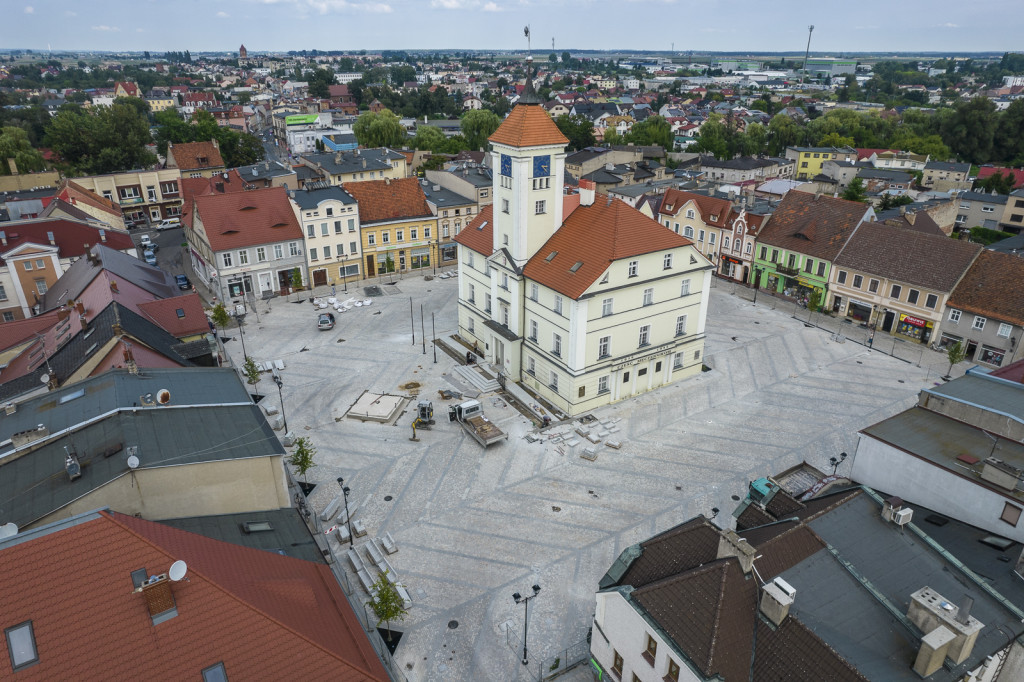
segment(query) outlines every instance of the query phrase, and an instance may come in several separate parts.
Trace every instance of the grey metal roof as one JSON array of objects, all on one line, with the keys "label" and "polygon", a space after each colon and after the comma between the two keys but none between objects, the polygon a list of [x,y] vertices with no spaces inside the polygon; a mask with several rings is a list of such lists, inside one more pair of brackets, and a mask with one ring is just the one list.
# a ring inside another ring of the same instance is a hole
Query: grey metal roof
[{"label": "grey metal roof", "polygon": [[[257,406],[250,404],[236,406],[158,407],[121,411],[52,440],[39,448],[0,465],[0,507],[3,511],[3,520],[25,526],[122,476],[130,475],[126,449],[136,445],[141,469],[284,454],[284,450]],[[76,449],[81,465],[81,477],[71,482],[65,472],[66,447]]]},{"label": "grey metal roof", "polygon": [[1008,200],[1008,196],[1006,195],[983,192],[966,191],[958,194],[959,203],[976,201],[981,202],[999,204],[1005,204]]},{"label": "grey metal roof", "polygon": [[959,402],[980,406],[1006,415],[1024,424],[1024,385],[986,374],[969,371],[964,376],[952,381],[924,390],[924,392],[948,397]]},{"label": "grey metal roof", "polygon": [[439,209],[455,206],[475,205],[477,200],[468,198],[446,188],[435,185],[429,183],[425,184],[420,183],[428,203]]},{"label": "grey metal roof", "polygon": [[393,168],[388,161],[394,160],[405,159],[404,155],[385,148],[376,148],[372,149],[362,149],[329,153],[305,154],[301,158],[314,165],[322,166],[324,170],[331,174],[339,174],[368,171],[387,170]]},{"label": "grey metal roof", "polygon": [[[272,552],[322,564],[325,559],[296,507],[276,510],[171,519],[160,522],[172,527],[229,543]],[[269,522],[271,530],[246,533],[242,528],[248,522]]]},{"label": "grey metal roof", "polygon": [[969,163],[963,163],[936,161],[930,161],[925,164],[924,168],[927,170],[942,170],[952,172],[958,172],[969,173],[971,164]]},{"label": "grey metal roof", "polygon": [[445,171],[473,185],[478,188],[483,187],[490,187],[493,183],[493,179],[490,168],[474,164],[464,164]]},{"label": "grey metal roof", "polygon": [[992,250],[1020,255],[1024,254],[1024,234],[1019,234],[991,244],[987,248]]},{"label": "grey metal roof", "polygon": [[346,205],[358,203],[351,195],[340,186],[321,186],[319,182],[315,184],[307,184],[305,188],[294,191],[291,198],[298,204],[300,208],[308,210],[315,209],[322,203],[328,201],[336,201]]},{"label": "grey metal roof", "polygon": [[247,166],[241,166],[236,169],[243,180],[251,180],[255,178],[282,177],[296,174],[294,169],[277,161],[264,161],[259,163]]},{"label": "grey metal roof", "polygon": [[[972,653],[964,663],[951,669],[942,668],[927,679],[936,682],[952,682],[1008,644],[1007,632],[1014,638],[1024,633],[1024,625],[1012,610],[988,593],[951,560],[928,545],[924,537],[910,529],[902,529],[881,519],[881,504],[863,493],[808,523],[831,549],[820,551],[782,574],[783,578],[798,591],[791,612],[870,679],[915,682],[922,679],[911,669],[923,634],[917,628],[890,612],[883,604],[884,599],[905,617],[911,594],[926,585],[956,604],[966,595],[975,599],[971,614],[984,624]],[[945,548],[957,556],[977,551],[973,542],[963,546]],[[1012,563],[1004,565],[1004,572],[1012,571]]]}]

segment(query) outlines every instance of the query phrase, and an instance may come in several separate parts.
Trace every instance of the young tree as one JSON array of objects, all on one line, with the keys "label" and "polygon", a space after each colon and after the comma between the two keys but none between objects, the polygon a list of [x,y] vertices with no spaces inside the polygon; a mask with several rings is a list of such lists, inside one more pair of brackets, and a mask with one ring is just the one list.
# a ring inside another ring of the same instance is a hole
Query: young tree
[{"label": "young tree", "polygon": [[242,370],[249,384],[254,386],[257,395],[259,395],[258,387],[258,383],[260,379],[260,371],[254,359],[250,356],[245,359]]},{"label": "young tree", "polygon": [[227,325],[230,323],[230,316],[222,303],[218,303],[212,310],[211,319],[215,325],[221,328],[222,336]]},{"label": "young tree", "polygon": [[388,634],[388,642],[392,641],[390,626],[391,621],[403,621],[408,612],[404,605],[403,599],[387,576],[387,569],[378,576],[371,589],[371,598],[368,602],[378,619],[377,626],[382,622],[386,623]]},{"label": "young tree", "polygon": [[298,291],[302,289],[303,284],[302,275],[300,269],[297,267],[292,270],[290,277],[290,285],[293,291]]},{"label": "young tree", "polygon": [[867,202],[867,198],[866,193],[862,179],[856,176],[850,183],[842,195],[842,198],[850,201]]},{"label": "young tree", "polygon": [[288,460],[289,465],[295,467],[297,473],[302,476],[304,483],[308,483],[306,476],[308,470],[317,466],[314,461],[314,457],[318,452],[307,437],[300,437],[295,440],[295,449]]},{"label": "young tree", "polygon": [[966,349],[963,348],[962,344],[958,341],[947,349],[947,359],[949,363],[949,368],[946,377],[950,376],[953,367],[966,359]]}]

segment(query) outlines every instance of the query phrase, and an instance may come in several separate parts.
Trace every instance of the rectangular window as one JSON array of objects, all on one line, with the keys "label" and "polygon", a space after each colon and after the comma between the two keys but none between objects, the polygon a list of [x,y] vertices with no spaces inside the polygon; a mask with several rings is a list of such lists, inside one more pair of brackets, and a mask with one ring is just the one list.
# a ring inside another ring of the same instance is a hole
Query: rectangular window
[{"label": "rectangular window", "polygon": [[218,662],[218,663],[202,670],[203,682],[229,682],[223,662]]},{"label": "rectangular window", "polygon": [[972,326],[973,329],[980,331],[984,329],[987,319],[987,318],[980,316],[975,316]]},{"label": "rectangular window", "polygon": [[404,241],[404,230],[400,229],[399,229],[397,230],[396,231],[396,242],[400,242]]},{"label": "rectangular window", "polygon": [[683,353],[675,353],[673,359],[673,369],[678,369],[683,367]]},{"label": "rectangular window", "polygon": [[598,378],[598,394],[609,393],[609,380],[608,376],[603,376]]},{"label": "rectangular window", "polygon": [[556,314],[562,315],[563,311],[563,300],[561,296],[556,295],[554,298],[554,304],[553,309]]},{"label": "rectangular window", "polygon": [[937,296],[934,294],[927,294],[926,298],[925,307],[931,309],[935,309],[937,302]]},{"label": "rectangular window", "polygon": [[638,276],[638,261],[629,261],[628,268],[628,277],[632,278]]},{"label": "rectangular window", "polygon": [[471,282],[468,286],[468,298],[469,302],[475,304],[475,286]]},{"label": "rectangular window", "polygon": [[639,340],[639,347],[644,347],[650,344],[650,325],[644,325],[640,327]]},{"label": "rectangular window", "polygon": [[331,256],[331,250],[330,252],[331,247],[329,245],[325,245],[323,248],[323,257],[328,260]]},{"label": "rectangular window", "polygon": [[796,254],[789,254],[787,263],[790,269],[796,269]]},{"label": "rectangular window", "polygon": [[623,663],[623,658],[617,651],[613,649],[613,660],[612,671],[617,675],[620,679],[622,675]]},{"label": "rectangular window", "polygon": [[283,246],[279,244],[274,245],[274,251],[275,259],[283,259]]},{"label": "rectangular window", "polygon": [[41,295],[45,294],[48,290],[48,286],[45,279],[35,279],[36,290],[37,294]]},{"label": "rectangular window", "polygon": [[376,234],[374,233],[368,233],[367,236],[367,242],[369,246],[375,246],[376,244]]},{"label": "rectangular window", "polygon": [[643,293],[643,306],[648,306],[653,304],[653,288],[646,288]]},{"label": "rectangular window", "polygon": [[37,270],[38,269],[44,269],[45,267],[45,260],[41,259],[37,259],[35,262]]},{"label": "rectangular window", "polygon": [[256,248],[256,254],[257,262],[265,262],[267,259],[266,252],[266,248],[261,246]]},{"label": "rectangular window", "polygon": [[546,211],[546,200],[540,200],[535,202],[535,214],[544,214]]},{"label": "rectangular window", "polygon": [[349,232],[354,232],[355,230],[355,220],[353,219],[348,219],[347,223],[347,227]]},{"label": "rectangular window", "polygon": [[552,370],[550,373],[550,380],[549,387],[557,393],[558,389],[558,375]]},{"label": "rectangular window", "polygon": [[690,294],[690,287],[691,279],[684,279],[681,284],[681,293],[680,295],[684,297]]},{"label": "rectangular window", "polygon": [[510,213],[509,200],[505,198],[502,199],[501,208],[502,212],[507,214]]},{"label": "rectangular window", "polygon": [[416,228],[410,228],[410,240],[416,240],[418,237],[418,229]]},{"label": "rectangular window", "polygon": [[333,214],[333,208],[331,207],[327,207],[326,210],[326,215],[328,216],[332,216]]},{"label": "rectangular window", "polygon": [[648,633],[645,651],[643,653],[643,657],[652,667],[654,666],[657,654],[657,641],[652,637]]},{"label": "rectangular window", "polygon": [[997,332],[997,336],[1004,338],[1008,338],[1010,336],[1012,329],[1012,325],[1005,323],[1001,323]]},{"label": "rectangular window", "polygon": [[804,264],[804,271],[808,273],[813,273],[813,259],[807,258]]},{"label": "rectangular window", "polygon": [[853,287],[859,289],[861,288],[863,279],[862,275],[854,275],[853,280]]},{"label": "rectangular window", "polygon": [[33,268],[32,262],[27,260],[24,263],[24,270],[27,271],[31,271]]},{"label": "rectangular window", "polygon": [[222,254],[222,267],[232,267],[232,256],[230,252],[226,252]]},{"label": "rectangular window", "polygon": [[604,317],[609,316],[613,314],[613,298],[607,298],[602,301],[602,316]]},{"label": "rectangular window", "polygon": [[716,237],[717,233],[715,232],[710,232],[709,235],[709,244],[713,246],[716,242]]},{"label": "rectangular window", "polygon": [[388,231],[383,231],[381,234],[381,240],[382,244],[389,244],[390,242],[390,232]]},{"label": "rectangular window", "polygon": [[664,255],[663,262],[663,269],[667,270],[672,268],[672,254],[670,253]]},{"label": "rectangular window", "polygon": [[334,230],[335,234],[339,234],[343,231],[342,227],[342,223],[340,220],[334,222]]},{"label": "rectangular window", "polygon": [[668,670],[665,678],[666,682],[678,682],[680,670],[679,665],[669,657],[668,662]]},{"label": "rectangular window", "polygon": [[530,292],[530,299],[536,302],[539,296],[539,286],[532,282]]},{"label": "rectangular window", "polygon": [[837,276],[837,280],[839,284],[845,284],[847,280],[847,272],[839,270]]},{"label": "rectangular window", "polygon": [[1004,509],[1000,517],[1001,520],[1014,527],[1016,527],[1020,518],[1022,510],[1021,508],[1009,503],[1004,503]]},{"label": "rectangular window", "polygon": [[32,621],[27,621],[6,629],[5,633],[9,655],[13,670],[16,671],[36,663],[39,659],[34,636]]},{"label": "rectangular window", "polygon": [[610,356],[610,336],[604,336],[599,339],[598,348],[598,359],[602,359]]},{"label": "rectangular window", "polygon": [[766,260],[767,258],[767,248],[768,247],[762,246],[760,250],[760,256],[759,256],[761,260]]},{"label": "rectangular window", "polygon": [[954,323],[959,323],[962,314],[960,310],[956,309],[950,309],[948,320]]},{"label": "rectangular window", "polygon": [[485,293],[485,312],[491,312],[492,308],[492,297],[490,293]]},{"label": "rectangular window", "polygon": [[5,288],[1,283],[0,285],[0,301],[5,301],[8,299]]},{"label": "rectangular window", "polygon": [[249,256],[247,250],[241,250],[238,252],[239,264],[242,265],[249,265]]},{"label": "rectangular window", "polygon": [[318,260],[318,253],[316,248],[310,248],[309,250],[309,254],[310,260],[314,261]]},{"label": "rectangular window", "polygon": [[822,261],[819,261],[817,267],[817,276],[822,277],[825,275],[826,263]]},{"label": "rectangular window", "polygon": [[771,262],[775,263],[779,263],[778,262],[779,251],[777,249],[773,249],[772,252],[771,258]]},{"label": "rectangular window", "polygon": [[560,357],[562,348],[562,340],[560,334],[553,334],[552,348],[552,352],[554,356]]},{"label": "rectangular window", "polygon": [[316,237],[315,230],[315,225],[311,224],[307,224],[307,237],[311,238],[315,238]]},{"label": "rectangular window", "polygon": [[[358,244],[355,240],[349,243],[349,253],[353,255],[357,254],[358,248]],[[338,250],[341,251],[340,245]]]},{"label": "rectangular window", "polygon": [[684,336],[686,333],[686,328],[687,316],[683,315],[677,317],[675,332],[675,337]]},{"label": "rectangular window", "polygon": [[527,368],[526,370],[528,374],[535,376],[536,373],[535,360],[533,357],[527,357]]},{"label": "rectangular window", "polygon": [[531,320],[529,328],[530,332],[528,337],[530,341],[536,342],[538,337],[538,324],[535,320]]},{"label": "rectangular window", "polygon": [[508,278],[508,274],[503,272],[502,274],[501,285],[500,285],[502,289],[508,290],[509,288],[508,282],[509,282]]},{"label": "rectangular window", "polygon": [[321,226],[321,236],[325,237],[329,235],[329,225],[327,222],[323,222],[320,226]]},{"label": "rectangular window", "polygon": [[914,289],[910,289],[908,295],[908,304],[917,304],[919,298],[920,292]]},{"label": "rectangular window", "polygon": [[869,279],[869,285],[868,289],[870,293],[877,293],[879,286],[879,281],[875,279]]},{"label": "rectangular window", "polygon": [[426,239],[430,239],[431,237],[431,228],[428,226],[424,226],[423,230],[424,232],[424,238]]},{"label": "rectangular window", "polygon": [[300,253],[297,242],[289,242],[289,248],[290,256],[296,256],[300,255]]},{"label": "rectangular window", "polygon": [[702,228],[698,233],[698,242],[704,242],[705,232]]},{"label": "rectangular window", "polygon": [[890,293],[890,298],[895,300],[899,300],[901,296],[902,292],[902,286],[893,284],[891,288]]}]

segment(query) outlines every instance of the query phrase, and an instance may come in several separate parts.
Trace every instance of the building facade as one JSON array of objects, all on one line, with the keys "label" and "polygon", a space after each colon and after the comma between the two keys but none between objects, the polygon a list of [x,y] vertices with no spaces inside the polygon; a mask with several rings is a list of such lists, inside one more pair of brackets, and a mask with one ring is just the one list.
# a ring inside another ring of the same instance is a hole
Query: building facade
[{"label": "building facade", "polygon": [[183,203],[180,185],[181,171],[177,168],[165,168],[148,171],[133,171],[104,175],[79,177],[74,179],[75,184],[119,205],[126,223],[144,226],[169,218],[180,217]]},{"label": "building facade", "polygon": [[311,287],[332,285],[346,289],[349,282],[360,279],[362,253],[358,204],[353,197],[340,187],[323,183],[309,183],[291,195],[291,202],[302,227],[305,242],[306,264]]},{"label": "building facade", "polygon": [[849,147],[838,148],[834,147],[787,147],[786,152],[786,158],[795,162],[795,179],[807,180],[823,172],[823,163],[830,160],[837,161],[848,161],[855,162],[859,159],[856,149]]},{"label": "building facade", "polygon": [[945,348],[959,341],[966,352],[965,361],[979,363],[988,367],[1002,367],[1024,357],[1021,346],[1024,339],[1024,290],[1019,284],[1024,281],[1024,259],[1014,254],[984,250],[978,256],[951,294],[945,308],[942,332],[937,342]]},{"label": "building facade", "polygon": [[431,268],[435,260],[437,220],[427,203],[422,187],[416,178],[403,178],[352,182],[345,185],[346,191],[357,200],[361,222],[361,246],[363,261],[363,276],[367,278],[389,273]]}]

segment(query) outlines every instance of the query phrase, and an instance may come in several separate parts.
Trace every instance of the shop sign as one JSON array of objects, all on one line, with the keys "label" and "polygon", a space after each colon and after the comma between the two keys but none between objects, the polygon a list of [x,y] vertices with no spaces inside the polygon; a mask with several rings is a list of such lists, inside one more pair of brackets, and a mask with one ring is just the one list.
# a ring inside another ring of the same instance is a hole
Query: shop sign
[{"label": "shop sign", "polygon": [[914,326],[921,327],[926,327],[927,322],[924,320],[906,315],[901,315],[901,321]]},{"label": "shop sign", "polygon": [[729,256],[722,256],[722,259],[728,262],[740,265],[742,264],[742,261]]}]

